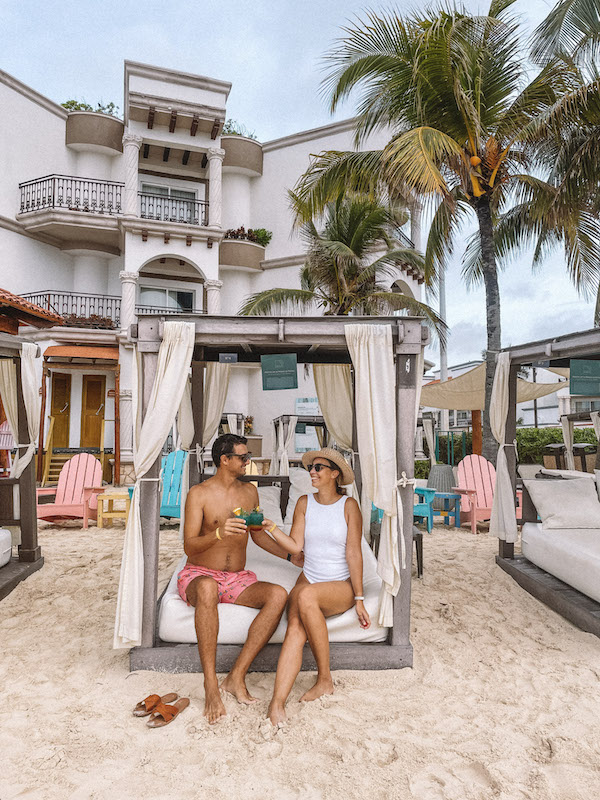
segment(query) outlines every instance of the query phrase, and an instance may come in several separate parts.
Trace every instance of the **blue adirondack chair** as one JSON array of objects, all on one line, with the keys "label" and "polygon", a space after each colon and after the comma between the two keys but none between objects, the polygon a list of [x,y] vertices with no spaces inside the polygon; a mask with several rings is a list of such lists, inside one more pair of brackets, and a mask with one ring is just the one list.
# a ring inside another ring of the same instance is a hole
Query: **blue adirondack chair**
[{"label": "blue adirondack chair", "polygon": [[188,453],[182,450],[176,450],[163,457],[161,462],[162,478],[162,483],[161,502],[159,516],[167,518],[179,518],[181,515],[181,492],[182,474]]},{"label": "blue adirondack chair", "polygon": [[433,527],[433,521],[434,515],[433,506],[433,502],[436,492],[434,488],[419,487],[415,487],[414,491],[420,502],[414,504],[413,517],[425,521],[427,532],[430,533]]}]

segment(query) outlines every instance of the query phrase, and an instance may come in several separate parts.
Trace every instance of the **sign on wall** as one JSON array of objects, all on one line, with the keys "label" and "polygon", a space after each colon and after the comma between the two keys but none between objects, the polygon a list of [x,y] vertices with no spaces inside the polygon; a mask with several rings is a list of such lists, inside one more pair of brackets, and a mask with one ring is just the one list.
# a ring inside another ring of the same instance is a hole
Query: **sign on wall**
[{"label": "sign on wall", "polygon": [[[302,453],[320,449],[320,445],[317,436],[315,427],[302,423],[298,423],[296,427],[295,440],[295,453]],[[295,399],[295,414],[299,416],[305,415],[314,416],[319,416],[321,413],[319,406],[317,397],[304,397]]]},{"label": "sign on wall", "polygon": [[600,361],[594,360],[570,359],[570,395],[582,395],[590,397],[600,397]]},{"label": "sign on wall", "polygon": [[297,362],[297,357],[295,353],[292,354],[261,355],[261,363],[263,390],[267,391],[271,390],[294,389],[298,389]]}]

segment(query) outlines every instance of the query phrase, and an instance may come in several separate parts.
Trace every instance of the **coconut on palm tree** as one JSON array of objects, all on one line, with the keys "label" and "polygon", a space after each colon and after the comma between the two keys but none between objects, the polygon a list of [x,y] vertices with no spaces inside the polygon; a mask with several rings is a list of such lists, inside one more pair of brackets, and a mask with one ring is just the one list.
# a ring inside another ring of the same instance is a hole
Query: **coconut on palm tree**
[{"label": "coconut on palm tree", "polygon": [[487,340],[483,453],[493,460],[497,447],[490,430],[489,409],[497,353],[501,346],[500,295],[498,281],[499,259],[523,242],[520,224],[528,216],[526,235],[540,240],[539,258],[550,243],[562,242],[568,249],[570,273],[580,289],[597,283],[598,269],[593,248],[589,248],[590,219],[578,209],[554,204],[557,194],[556,180],[545,170],[540,137],[532,132],[537,120],[550,112],[563,94],[578,83],[575,69],[559,59],[547,63],[532,77],[528,72],[517,23],[506,12],[515,0],[492,0],[487,16],[475,16],[447,7],[403,18],[393,13],[379,15],[372,13],[348,29],[327,57],[332,69],[326,81],[333,109],[356,88],[362,90],[357,119],[357,142],[376,127],[390,129],[392,138],[382,151],[344,153],[332,151],[315,158],[295,190],[312,216],[345,187],[358,191],[375,191],[382,183],[390,193],[416,197],[429,206],[432,216],[425,257],[425,277],[433,286],[446,265],[461,226],[469,217],[477,223],[477,234],[469,249],[468,279],[484,282],[486,298]]},{"label": "coconut on palm tree", "polygon": [[297,195],[289,193],[296,216],[305,220],[301,230],[307,246],[306,260],[300,271],[300,289],[274,288],[257,293],[246,299],[239,313],[246,315],[273,314],[284,308],[303,312],[312,311],[332,315],[379,315],[402,311],[425,318],[440,336],[445,336],[445,324],[433,309],[410,296],[392,291],[387,287],[407,268],[413,272],[422,273],[423,257],[400,230],[407,220],[407,215],[395,208],[365,196],[341,196],[324,207],[323,230],[319,231],[311,218],[307,219],[307,210]]}]

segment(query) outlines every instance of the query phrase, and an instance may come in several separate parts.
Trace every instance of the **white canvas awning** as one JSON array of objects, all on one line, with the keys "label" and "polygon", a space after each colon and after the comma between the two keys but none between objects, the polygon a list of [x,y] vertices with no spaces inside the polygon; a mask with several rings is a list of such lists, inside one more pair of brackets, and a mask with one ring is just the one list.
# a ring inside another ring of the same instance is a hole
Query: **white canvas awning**
[{"label": "white canvas awning", "polygon": [[[485,406],[485,362],[457,377],[446,381],[426,384],[422,387],[421,396],[421,406],[433,408],[456,410],[483,410]],[[565,386],[565,382],[549,383],[535,383],[518,378],[517,383],[517,402],[520,403],[534,400],[557,391]]]}]

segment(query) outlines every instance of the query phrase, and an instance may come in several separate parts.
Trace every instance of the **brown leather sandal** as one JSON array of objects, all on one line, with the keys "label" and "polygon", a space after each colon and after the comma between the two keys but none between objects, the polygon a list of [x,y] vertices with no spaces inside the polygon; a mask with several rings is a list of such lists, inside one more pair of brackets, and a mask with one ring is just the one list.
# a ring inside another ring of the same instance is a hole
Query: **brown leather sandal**
[{"label": "brown leather sandal", "polygon": [[190,702],[188,698],[180,698],[173,705],[168,705],[161,703],[154,707],[151,719],[147,722],[147,726],[153,728],[162,727],[168,724],[181,712],[188,706]]},{"label": "brown leather sandal", "polygon": [[152,713],[153,709],[161,703],[167,704],[177,700],[178,696],[176,693],[170,693],[162,697],[156,694],[151,695],[138,703],[133,711],[133,716],[143,717],[148,716]]}]

